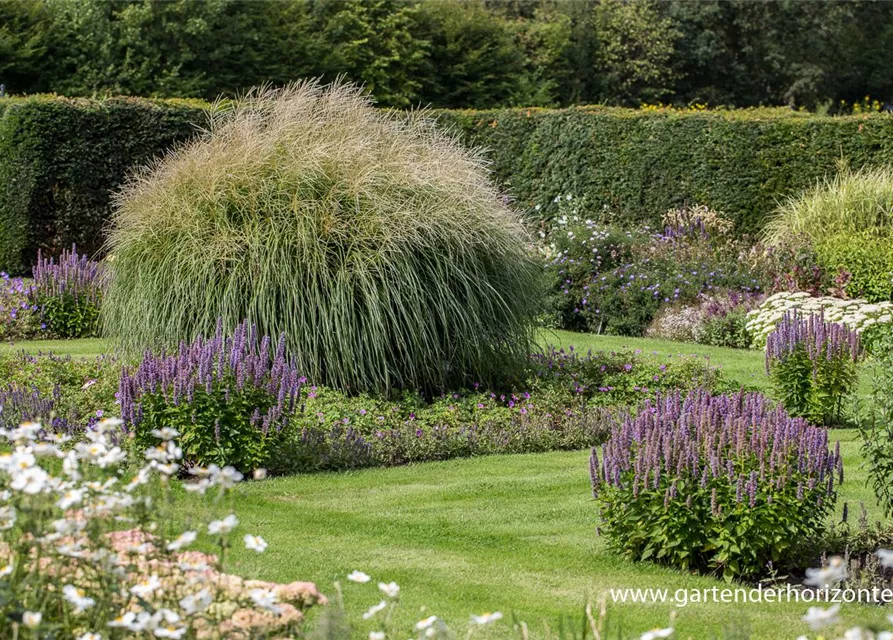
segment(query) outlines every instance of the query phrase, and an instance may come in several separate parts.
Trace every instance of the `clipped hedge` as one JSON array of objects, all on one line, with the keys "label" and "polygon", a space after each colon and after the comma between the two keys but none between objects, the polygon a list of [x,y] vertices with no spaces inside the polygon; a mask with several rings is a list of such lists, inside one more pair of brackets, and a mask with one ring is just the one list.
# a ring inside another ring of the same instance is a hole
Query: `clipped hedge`
[{"label": "clipped hedge", "polygon": [[667,209],[687,203],[705,204],[730,216],[742,231],[757,232],[782,197],[814,185],[817,180],[837,170],[837,161],[846,158],[852,168],[893,162],[893,117],[883,114],[837,117],[820,116],[777,108],[728,111],[683,111],[667,109],[631,109],[596,107],[581,107],[557,110],[527,109],[440,112],[440,122],[453,127],[467,143],[487,147],[498,180],[522,206],[542,205],[538,216],[554,213],[553,197],[571,193],[576,199],[584,198],[591,211],[606,207],[625,221],[656,223]]},{"label": "clipped hedge", "polygon": [[190,101],[160,101],[132,98],[116,98],[104,100],[69,99],[51,96],[0,99],[0,270],[20,274],[33,263],[38,248],[54,256],[74,242],[82,252],[92,256],[99,251],[104,240],[104,228],[110,216],[110,195],[121,183],[127,171],[136,164],[143,163],[193,134],[205,120],[202,103]]},{"label": "clipped hedge", "polygon": [[[466,143],[486,147],[498,182],[524,207],[542,206],[536,215],[549,217],[554,211],[552,197],[570,193],[596,211],[606,207],[629,222],[657,222],[664,211],[687,202],[705,204],[728,214],[743,231],[757,231],[782,197],[810,186],[836,169],[837,160],[847,159],[852,169],[893,162],[893,117],[883,114],[831,117],[773,109],[722,111],[635,110],[603,107],[580,107],[565,109],[509,109],[486,111],[435,111],[442,125],[452,127]],[[205,121],[205,102],[124,98],[93,100],[41,96],[0,99],[0,269],[16,273],[29,266],[39,247],[54,253],[75,242],[90,255],[101,247],[112,196],[130,167],[144,162],[192,135]]]}]

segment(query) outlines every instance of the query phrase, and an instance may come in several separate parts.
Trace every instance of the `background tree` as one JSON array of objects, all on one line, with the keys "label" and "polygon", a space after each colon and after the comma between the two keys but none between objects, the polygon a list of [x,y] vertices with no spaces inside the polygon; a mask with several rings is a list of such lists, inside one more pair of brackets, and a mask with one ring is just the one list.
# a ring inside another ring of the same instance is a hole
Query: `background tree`
[{"label": "background tree", "polygon": [[511,24],[506,18],[488,12],[483,2],[473,1],[458,3],[445,0],[432,0],[421,5],[419,18],[424,36],[430,43],[430,51],[426,62],[423,84],[420,93],[421,103],[445,107],[484,108],[528,103],[529,84],[525,79],[527,61],[521,48],[515,40]]},{"label": "background tree", "polygon": [[361,1],[323,0],[312,5],[311,35],[316,75],[343,75],[365,86],[382,106],[406,107],[416,102],[423,83],[421,75],[428,48],[428,41],[417,32],[417,5],[391,0],[369,0]]},{"label": "background tree", "polygon": [[137,95],[214,98],[219,95],[234,95],[243,89],[262,83],[283,84],[313,72],[309,64],[307,4],[300,2],[234,2],[227,0],[174,0],[162,2],[143,0],[114,3],[97,3],[80,0],[53,0],[48,6],[53,10],[55,42],[51,55],[56,71],[50,80],[54,90],[71,95],[121,93]]},{"label": "background tree", "polygon": [[594,25],[597,36],[597,51],[595,59],[597,81],[602,102],[636,106],[643,102],[657,102],[665,100],[673,94],[673,69],[669,64],[675,52],[675,43],[681,34],[674,28],[671,19],[661,16],[655,4],[644,0],[633,2],[626,0],[604,0],[595,5]]},{"label": "background tree", "polygon": [[865,0],[754,2],[750,0],[573,0],[122,0],[114,3],[91,0],[0,0],[0,80],[16,93],[51,91],[69,95],[133,94],[150,96],[210,98],[235,95],[258,83],[280,85],[309,76],[343,77],[363,84],[383,106],[486,107],[600,103],[636,106],[644,102],[738,106],[775,105],[841,111],[867,96],[884,102],[893,101],[893,66],[886,63],[893,40],[893,3]]},{"label": "background tree", "polygon": [[0,83],[4,83],[8,91],[18,92],[39,90],[43,88],[40,84],[51,26],[51,16],[45,5],[38,3],[20,2],[16,0],[1,0],[0,5]]}]

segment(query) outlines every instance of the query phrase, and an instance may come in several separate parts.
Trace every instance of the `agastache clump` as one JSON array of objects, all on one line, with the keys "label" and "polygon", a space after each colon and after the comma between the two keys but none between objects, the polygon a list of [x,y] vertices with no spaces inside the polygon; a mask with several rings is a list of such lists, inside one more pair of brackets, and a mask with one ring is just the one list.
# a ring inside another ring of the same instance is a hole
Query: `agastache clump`
[{"label": "agastache clump", "polygon": [[247,323],[239,324],[230,336],[225,334],[220,321],[212,338],[198,337],[190,344],[182,342],[175,354],[146,352],[138,367],[123,370],[119,388],[122,417],[138,436],[164,426],[172,426],[185,434],[182,441],[188,462],[226,464],[255,469],[263,463],[267,436],[280,432],[287,424],[299,398],[302,385],[306,380],[285,356],[285,338],[281,335],[275,347],[268,336],[259,336],[255,327]]},{"label": "agastache clump", "polygon": [[816,314],[811,314],[804,317],[795,311],[786,313],[773,332],[767,337],[766,352],[766,367],[768,373],[775,361],[782,361],[802,349],[813,364],[813,369],[816,373],[821,362],[842,359],[857,362],[862,354],[861,340],[859,334],[845,324],[825,321],[823,312]]},{"label": "agastache clump", "polygon": [[37,261],[32,270],[35,294],[42,296],[56,297],[68,294],[78,298],[84,298],[95,304],[99,304],[104,276],[104,268],[100,262],[92,261],[85,255],[78,255],[76,246],[72,245],[71,251],[64,249],[57,262],[53,257],[48,258],[38,251]]},{"label": "agastache clump", "polygon": [[74,244],[70,251],[64,250],[58,262],[53,258],[47,258],[39,251],[36,263],[32,269],[34,282],[29,293],[33,308],[40,311],[42,329],[57,337],[66,338],[96,337],[99,331],[99,313],[105,280],[105,270],[102,263],[90,260],[86,255],[79,255]]},{"label": "agastache clump", "polygon": [[[676,392],[649,403],[637,414],[617,423],[600,453],[593,447],[590,462],[590,474],[606,532],[613,546],[634,559],[649,559],[731,577],[760,576],[767,562],[798,564],[804,540],[820,532],[836,499],[836,479],[842,478],[842,459],[838,449],[829,450],[827,432],[789,414],[758,392],[716,396],[701,390],[686,395]],[[780,526],[789,532],[781,542],[775,539]]]},{"label": "agastache clump", "polygon": [[793,311],[785,314],[775,329],[767,338],[765,359],[767,372],[772,378],[779,396],[789,412],[819,424],[841,423],[844,400],[855,388],[858,374],[856,366],[863,354],[859,333],[845,324],[825,321],[824,312],[803,316]]},{"label": "agastache clump", "polygon": [[45,431],[55,433],[67,433],[71,430],[66,419],[57,415],[56,407],[61,398],[61,392],[58,384],[49,396],[43,394],[36,389],[26,389],[17,385],[10,385],[0,390],[0,427],[7,428],[12,428],[21,423],[42,422]]}]

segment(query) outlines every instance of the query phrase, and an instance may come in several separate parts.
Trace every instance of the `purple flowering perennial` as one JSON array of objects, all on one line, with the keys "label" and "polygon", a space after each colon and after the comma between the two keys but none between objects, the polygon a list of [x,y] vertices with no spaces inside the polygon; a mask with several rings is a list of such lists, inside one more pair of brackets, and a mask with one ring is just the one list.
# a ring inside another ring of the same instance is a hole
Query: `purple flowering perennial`
[{"label": "purple flowering perennial", "polygon": [[215,388],[222,388],[227,399],[230,392],[240,391],[249,386],[263,390],[276,401],[263,413],[256,407],[251,415],[251,425],[267,433],[271,427],[281,430],[294,408],[305,380],[285,356],[285,335],[281,336],[274,351],[269,336],[259,337],[255,326],[241,323],[229,337],[224,335],[220,320],[213,338],[198,337],[192,344],[181,342],[177,353],[156,355],[150,352],[145,353],[142,361],[135,370],[125,369],[121,378],[119,390],[122,418],[131,425],[138,425],[142,417],[141,399],[145,394],[162,395],[166,401],[174,405],[191,402],[197,389],[210,393]]},{"label": "purple flowering perennial", "polygon": [[77,298],[85,298],[96,305],[101,294],[104,276],[104,269],[101,263],[91,260],[85,255],[78,255],[76,246],[72,245],[71,251],[63,250],[58,262],[53,258],[46,258],[38,251],[37,261],[32,270],[34,282],[34,292],[39,295],[53,297],[69,294]]},{"label": "purple flowering perennial", "polygon": [[804,317],[794,311],[786,313],[773,332],[767,337],[766,352],[766,369],[768,374],[774,361],[783,361],[802,347],[813,364],[815,372],[821,361],[850,360],[856,363],[863,352],[859,334],[844,324],[825,321],[824,314],[814,314]]},{"label": "purple flowering perennial", "polygon": [[61,394],[59,386],[55,386],[50,397],[43,395],[36,389],[27,389],[14,385],[10,385],[0,390],[0,427],[7,428],[13,428],[24,422],[41,422],[46,432],[63,433],[70,433],[72,429],[66,419],[57,416],[56,405],[60,402]]},{"label": "purple flowering perennial", "polygon": [[739,504],[746,500],[752,508],[759,495],[767,495],[797,481],[798,498],[803,498],[803,482],[810,493],[818,486],[827,497],[834,495],[835,471],[842,482],[843,467],[839,448],[829,452],[827,431],[810,425],[803,418],[791,418],[780,405],[774,405],[760,393],[743,393],[715,396],[699,389],[684,397],[680,392],[661,397],[645,406],[645,410],[615,426],[599,457],[596,447],[591,451],[590,472],[594,497],[604,485],[631,488],[636,497],[639,491],[654,491],[672,482],[666,490],[670,501],[675,496],[675,480],[691,479],[703,488],[713,487],[712,512],[717,517],[716,486],[727,486]]}]

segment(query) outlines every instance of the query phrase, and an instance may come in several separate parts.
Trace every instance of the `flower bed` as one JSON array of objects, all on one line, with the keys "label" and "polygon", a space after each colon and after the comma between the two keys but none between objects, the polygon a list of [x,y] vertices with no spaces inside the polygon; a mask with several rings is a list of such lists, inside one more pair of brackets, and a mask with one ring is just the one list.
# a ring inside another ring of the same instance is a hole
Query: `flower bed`
[{"label": "flower bed", "polygon": [[[146,451],[143,460],[131,460],[137,473],[123,481],[128,455],[119,447],[121,420],[103,420],[84,433],[86,441],[74,443],[67,437],[49,434],[36,422],[0,431],[0,437],[8,443],[0,461],[0,637],[51,637],[112,640],[135,637],[178,638],[265,638],[299,633],[304,609],[327,602],[312,583],[298,582],[284,585],[246,579],[223,572],[223,562],[239,520],[234,514],[203,524],[201,529],[182,531],[170,526],[172,516],[163,510],[172,503],[169,478],[178,472],[182,451],[174,440],[180,434],[169,428],[155,433],[157,446]],[[215,494],[214,505],[242,477],[233,468],[192,469],[202,479],[188,488],[194,492]],[[245,546],[261,553],[268,545],[257,535],[244,535]],[[217,555],[193,551],[188,547],[210,541],[218,550]],[[131,528],[122,532],[120,522],[126,522]]]},{"label": "flower bed", "polygon": [[[705,298],[716,299],[716,295],[752,296],[761,292],[770,279],[749,263],[750,242],[732,235],[728,221],[720,214],[705,207],[686,208],[668,211],[664,218],[666,226],[661,232],[651,229],[625,230],[591,219],[582,220],[573,198],[559,200],[560,208],[572,210],[557,219],[557,224],[546,237],[546,272],[552,279],[551,305],[553,322],[560,328],[625,335],[643,335],[662,307],[690,305]],[[585,202],[578,207],[585,211]]]},{"label": "flower bed", "polygon": [[139,365],[122,371],[122,363],[108,356],[94,360],[22,355],[0,356],[0,375],[10,383],[0,420],[9,427],[21,420],[43,419],[56,431],[81,438],[83,427],[122,410],[141,447],[149,445],[152,430],[172,425],[183,433],[181,444],[189,464],[234,464],[246,472],[261,465],[282,473],[378,466],[475,455],[587,448],[604,440],[614,414],[632,409],[661,391],[707,387],[719,392],[738,388],[704,359],[684,356],[657,363],[636,352],[605,352],[549,351],[532,356],[517,389],[500,391],[474,388],[431,398],[413,392],[390,398],[345,393],[307,382],[259,336],[219,337],[189,345],[170,356],[147,354]]}]

